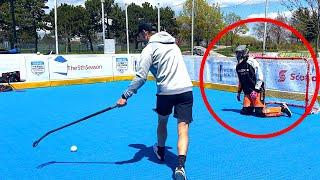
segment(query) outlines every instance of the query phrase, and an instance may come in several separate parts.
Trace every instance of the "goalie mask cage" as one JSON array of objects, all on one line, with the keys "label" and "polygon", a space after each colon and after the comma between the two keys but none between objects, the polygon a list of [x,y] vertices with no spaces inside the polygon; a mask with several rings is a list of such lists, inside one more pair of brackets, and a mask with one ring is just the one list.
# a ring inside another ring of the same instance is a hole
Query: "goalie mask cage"
[{"label": "goalie mask cage", "polygon": [[[312,62],[312,61],[305,58],[299,58],[277,57],[254,57],[259,63],[263,72],[266,90],[265,94],[266,98],[266,104],[280,104],[285,103],[290,106],[306,109],[309,104],[311,104],[311,101],[314,95],[316,84],[316,76],[315,67]],[[318,113],[320,110],[318,100],[318,96],[317,99],[310,113]]]}]

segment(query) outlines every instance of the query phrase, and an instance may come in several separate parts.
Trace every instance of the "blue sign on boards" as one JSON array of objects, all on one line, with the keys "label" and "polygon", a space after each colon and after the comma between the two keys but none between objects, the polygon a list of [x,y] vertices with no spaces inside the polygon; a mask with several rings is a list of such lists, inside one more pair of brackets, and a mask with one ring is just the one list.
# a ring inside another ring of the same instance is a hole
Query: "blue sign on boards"
[{"label": "blue sign on boards", "polygon": [[39,76],[45,72],[45,63],[42,61],[31,61],[31,72],[34,74]]},{"label": "blue sign on boards", "polygon": [[128,58],[116,58],[116,68],[118,72],[123,73],[128,70]]}]

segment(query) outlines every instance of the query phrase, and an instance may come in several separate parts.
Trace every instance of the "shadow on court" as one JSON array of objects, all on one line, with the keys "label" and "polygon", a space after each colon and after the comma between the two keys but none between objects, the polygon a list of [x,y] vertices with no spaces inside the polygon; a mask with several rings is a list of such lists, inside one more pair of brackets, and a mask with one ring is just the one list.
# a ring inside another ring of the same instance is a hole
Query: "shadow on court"
[{"label": "shadow on court", "polygon": [[168,167],[174,172],[176,165],[177,160],[178,156],[168,150],[173,148],[171,147],[166,147],[165,156],[165,161],[163,162],[159,161],[153,151],[153,147],[152,146],[148,147],[146,145],[142,144],[130,144],[127,146],[134,148],[138,150],[135,154],[131,159],[113,162],[84,162],[86,161],[78,162],[57,161],[50,161],[39,165],[37,168],[40,169],[50,165],[57,164],[110,164],[121,165],[125,164],[136,163],[140,161],[144,158],[146,158],[150,161],[154,163],[160,164],[164,164]]},{"label": "shadow on court", "polygon": [[40,169],[50,165],[57,164],[116,164],[113,162],[92,162],[80,161],[78,162],[74,161],[76,162],[60,161],[50,161],[45,163],[44,163],[37,166],[37,169]]},{"label": "shadow on court", "polygon": [[120,165],[124,164],[135,163],[140,161],[144,158],[146,158],[150,161],[154,163],[160,164],[164,164],[167,166],[174,172],[176,166],[178,156],[176,155],[168,150],[168,149],[172,149],[172,147],[167,147],[166,145],[165,156],[165,161],[162,162],[158,160],[156,156],[153,151],[153,147],[152,146],[148,147],[146,145],[142,144],[130,144],[129,147],[132,147],[137,149],[140,150],[136,153],[135,154],[132,159],[121,161],[116,162],[114,163]]},{"label": "shadow on court", "polygon": [[240,114],[240,109],[222,109],[222,111],[231,112],[237,113]]}]

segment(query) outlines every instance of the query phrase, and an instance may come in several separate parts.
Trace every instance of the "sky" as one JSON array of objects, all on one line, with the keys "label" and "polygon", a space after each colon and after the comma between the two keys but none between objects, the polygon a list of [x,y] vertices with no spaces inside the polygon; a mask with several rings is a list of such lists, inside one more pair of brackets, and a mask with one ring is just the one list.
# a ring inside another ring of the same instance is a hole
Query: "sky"
[{"label": "sky", "polygon": [[[265,17],[265,8],[266,0],[207,0],[208,4],[218,3],[220,6],[223,14],[227,14],[233,12],[238,15],[243,19],[259,17]],[[176,15],[180,14],[183,7],[184,0],[176,0],[172,1],[164,0],[115,0],[113,1],[123,7],[127,4],[134,3],[140,5],[145,2],[149,2],[151,5],[156,6],[164,7],[169,6],[175,11]],[[291,12],[280,2],[286,0],[268,0],[267,13],[267,17],[271,18],[275,18],[279,13],[283,14],[287,17],[291,17]],[[65,3],[75,5],[84,5],[86,0],[57,0],[58,4]],[[250,30],[244,35],[254,36],[253,28],[254,24],[248,24]],[[49,0],[47,4],[50,8],[54,8],[54,0]]]},{"label": "sky", "polygon": [[[210,4],[215,3],[219,3],[221,7],[222,13],[228,13],[233,12],[240,16],[243,19],[255,17],[264,17],[265,8],[265,4],[266,0],[206,0]],[[164,7],[168,6],[175,10],[177,16],[179,14],[185,1],[186,0],[176,0],[172,1],[164,0],[144,0],[146,1],[140,0],[116,0],[114,2],[124,6],[125,3],[129,4],[133,2],[136,4],[141,4],[144,2],[148,2],[153,5],[157,5],[160,4],[160,7]],[[287,15],[290,15],[289,11],[280,2],[284,0],[268,0],[268,15],[272,18],[276,16],[278,12],[283,13]],[[86,0],[57,0],[59,5],[61,3],[66,3],[76,5],[83,5]],[[47,4],[52,9],[55,0],[50,0]]]}]

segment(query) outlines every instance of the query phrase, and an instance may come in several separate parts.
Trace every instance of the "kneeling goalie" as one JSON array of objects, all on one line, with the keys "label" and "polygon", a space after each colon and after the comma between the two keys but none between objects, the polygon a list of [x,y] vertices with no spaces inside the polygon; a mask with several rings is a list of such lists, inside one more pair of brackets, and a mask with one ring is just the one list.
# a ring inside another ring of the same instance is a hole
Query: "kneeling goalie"
[{"label": "kneeling goalie", "polygon": [[242,91],[244,92],[243,107],[240,112],[241,114],[246,115],[254,115],[260,117],[276,117],[280,116],[284,113],[289,117],[291,117],[292,113],[286,104],[283,104],[279,107],[266,107],[264,100],[264,91],[265,93],[263,78],[263,74],[259,64],[255,58],[249,58],[249,50],[246,45],[241,45],[236,48],[236,56],[238,63],[236,67],[237,74],[239,79],[239,84],[238,89],[237,100],[240,101],[240,95]]}]

